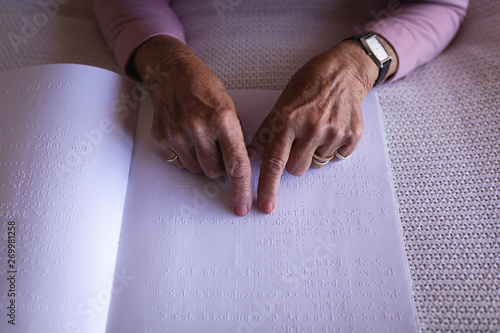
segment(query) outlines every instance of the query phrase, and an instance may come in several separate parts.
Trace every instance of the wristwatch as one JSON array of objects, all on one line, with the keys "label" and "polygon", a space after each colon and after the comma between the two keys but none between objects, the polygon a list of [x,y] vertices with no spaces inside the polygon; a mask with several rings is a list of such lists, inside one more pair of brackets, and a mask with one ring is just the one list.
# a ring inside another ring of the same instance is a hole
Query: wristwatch
[{"label": "wristwatch", "polygon": [[391,57],[381,42],[375,34],[369,33],[365,33],[361,34],[358,34],[345,40],[352,40],[356,41],[363,47],[365,51],[371,58],[379,68],[379,73],[377,78],[373,86],[374,87],[381,83],[387,75],[390,66],[392,61]]}]

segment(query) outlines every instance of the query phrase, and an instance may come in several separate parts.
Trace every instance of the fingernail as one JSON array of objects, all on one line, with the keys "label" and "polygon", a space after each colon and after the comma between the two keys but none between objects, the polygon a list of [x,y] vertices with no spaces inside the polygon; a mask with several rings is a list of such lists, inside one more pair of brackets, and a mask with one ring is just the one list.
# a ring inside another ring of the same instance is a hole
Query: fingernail
[{"label": "fingernail", "polygon": [[245,216],[248,212],[248,208],[246,206],[242,205],[235,207],[235,214],[238,216]]},{"label": "fingernail", "polygon": [[270,202],[265,202],[261,205],[261,209],[264,213],[269,214],[273,211],[274,207],[274,205]]}]

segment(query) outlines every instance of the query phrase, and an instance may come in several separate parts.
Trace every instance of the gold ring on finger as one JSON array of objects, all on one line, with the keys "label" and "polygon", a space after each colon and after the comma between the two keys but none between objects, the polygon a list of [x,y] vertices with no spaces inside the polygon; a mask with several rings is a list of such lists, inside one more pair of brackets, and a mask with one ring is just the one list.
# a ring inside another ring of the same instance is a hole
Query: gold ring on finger
[{"label": "gold ring on finger", "polygon": [[323,161],[325,162],[319,161],[318,160],[314,158],[313,157],[312,162],[317,165],[322,166],[326,165],[329,161]]},{"label": "gold ring on finger", "polygon": [[177,160],[178,158],[177,154],[175,154],[173,158],[169,159],[166,159],[166,162],[171,163]]},{"label": "gold ring on finger", "polygon": [[325,164],[329,162],[335,155],[336,154],[332,154],[332,155],[328,157],[324,157],[319,155],[316,153],[314,153],[313,156],[313,160],[315,160],[319,162],[325,163]]}]

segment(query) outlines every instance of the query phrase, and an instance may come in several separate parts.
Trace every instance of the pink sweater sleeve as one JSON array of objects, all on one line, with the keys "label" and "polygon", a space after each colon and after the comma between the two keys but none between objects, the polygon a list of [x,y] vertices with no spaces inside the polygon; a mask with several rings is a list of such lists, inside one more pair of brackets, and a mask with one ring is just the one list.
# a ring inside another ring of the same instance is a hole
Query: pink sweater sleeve
[{"label": "pink sweater sleeve", "polygon": [[[399,64],[396,74],[392,77],[391,81],[404,77],[420,65],[429,61],[439,54],[452,40],[464,18],[468,5],[469,0],[429,0],[413,1],[409,0],[402,3],[389,1],[388,7],[381,12],[371,12],[375,20],[369,23],[364,27],[363,31],[371,31],[381,35],[391,44],[398,56]],[[398,4],[391,7],[391,2]]]},{"label": "pink sweater sleeve", "polygon": [[114,53],[121,68],[125,69],[129,60],[135,49],[148,39],[154,36],[161,35],[171,35],[185,43],[184,33],[183,29],[176,15],[169,6],[170,0],[93,0],[93,9],[98,22],[105,39],[110,48]]},{"label": "pink sweater sleeve", "polygon": [[[377,12],[371,11],[374,20],[362,27],[356,27],[357,32],[370,31],[381,35],[392,45],[398,55],[399,63],[398,71],[390,80],[396,80],[407,75],[417,67],[427,62],[439,54],[449,43],[455,35],[465,15],[469,0],[400,0],[389,0],[386,8]],[[158,35],[170,35],[185,42],[183,29],[176,15],[169,6],[170,0],[94,0],[94,11],[107,43],[115,54],[121,68],[125,69],[128,61],[136,48],[149,38]]]}]

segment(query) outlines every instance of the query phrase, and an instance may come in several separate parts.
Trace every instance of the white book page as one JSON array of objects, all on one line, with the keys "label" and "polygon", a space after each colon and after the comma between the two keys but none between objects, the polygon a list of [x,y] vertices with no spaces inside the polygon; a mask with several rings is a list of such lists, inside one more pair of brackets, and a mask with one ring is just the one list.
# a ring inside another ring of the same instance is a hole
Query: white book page
[{"label": "white book page", "polygon": [[[117,248],[133,143],[133,129],[126,122],[136,122],[132,113],[126,114],[131,100],[123,99],[133,88],[118,75],[105,70],[81,65],[59,64],[22,69],[0,74],[0,319],[0,332],[103,332],[105,328],[114,272]],[[124,272],[118,268],[117,277],[123,276]]]},{"label": "white book page", "polygon": [[[404,254],[396,205],[391,184],[376,95],[371,93],[364,102],[365,133],[358,149],[349,160],[330,164],[319,170],[309,170],[303,177],[294,177],[285,173],[281,179],[278,206],[271,215],[262,214],[255,206],[246,217],[237,217],[232,213],[227,183],[210,180],[173,167],[161,159],[154,149],[149,135],[152,112],[150,101],[141,105],[117,264],[130,273],[127,283],[115,282],[121,292],[113,294],[107,332],[412,332],[417,331],[406,260]],[[238,91],[231,92],[241,116],[246,138],[250,137],[273,106],[280,92],[266,91]],[[259,168],[258,163],[253,166],[253,181],[256,188]]]}]

